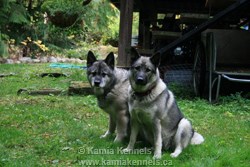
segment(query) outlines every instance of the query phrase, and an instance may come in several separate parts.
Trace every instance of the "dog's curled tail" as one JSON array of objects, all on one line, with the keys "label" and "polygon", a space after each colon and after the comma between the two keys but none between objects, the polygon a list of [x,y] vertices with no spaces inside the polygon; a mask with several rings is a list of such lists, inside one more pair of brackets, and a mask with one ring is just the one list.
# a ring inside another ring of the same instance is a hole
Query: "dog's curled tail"
[{"label": "dog's curled tail", "polygon": [[204,139],[202,135],[196,132],[195,131],[191,140],[191,144],[194,145],[198,145],[204,142],[205,139]]}]

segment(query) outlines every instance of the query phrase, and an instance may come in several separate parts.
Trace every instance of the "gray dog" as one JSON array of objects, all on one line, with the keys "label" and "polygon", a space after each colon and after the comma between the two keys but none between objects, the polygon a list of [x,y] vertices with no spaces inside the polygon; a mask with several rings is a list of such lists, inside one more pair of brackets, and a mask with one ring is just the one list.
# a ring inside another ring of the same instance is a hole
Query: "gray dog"
[{"label": "gray dog", "polygon": [[115,60],[114,55],[112,52],[107,56],[105,60],[97,60],[93,53],[90,50],[87,57],[87,77],[96,97],[97,97],[99,107],[109,114],[109,128],[104,135],[101,136],[101,138],[106,137],[112,134],[116,129],[117,133],[115,140],[115,142],[121,142],[124,138],[128,136],[129,126],[128,98],[128,86],[129,88],[128,72],[127,70],[115,68]]},{"label": "gray dog", "polygon": [[129,91],[129,110],[131,118],[131,132],[129,144],[125,150],[123,151],[128,152],[133,149],[138,133],[142,133],[146,140],[152,144],[154,148],[154,158],[158,159],[161,158],[162,149],[166,150],[171,148],[175,151],[171,155],[171,157],[177,157],[188,144],[200,144],[205,140],[202,136],[193,130],[191,123],[185,118],[179,109],[172,93],[167,87],[165,83],[160,78],[158,68],[160,61],[160,54],[156,54],[151,57],[140,56],[135,49],[132,49],[132,54],[135,59],[130,70],[129,79],[131,85]]}]

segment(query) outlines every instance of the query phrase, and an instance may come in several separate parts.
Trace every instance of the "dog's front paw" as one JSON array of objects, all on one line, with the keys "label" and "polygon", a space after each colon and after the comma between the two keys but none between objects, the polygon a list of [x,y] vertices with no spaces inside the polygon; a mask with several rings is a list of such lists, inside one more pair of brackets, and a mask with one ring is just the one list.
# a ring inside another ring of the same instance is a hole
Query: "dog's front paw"
[{"label": "dog's front paw", "polygon": [[114,140],[115,143],[119,143],[123,141],[123,138],[121,137],[116,136],[116,138]]},{"label": "dog's front paw", "polygon": [[100,138],[106,138],[111,135],[111,134],[108,130],[105,134],[100,136]]},{"label": "dog's front paw", "polygon": [[182,149],[180,148],[176,148],[174,152],[169,155],[173,158],[174,158],[178,157],[182,151]]},{"label": "dog's front paw", "polygon": [[177,158],[179,155],[179,153],[175,152],[173,153],[172,153],[169,155],[173,158]]},{"label": "dog's front paw", "polygon": [[153,157],[153,159],[161,159],[161,153],[155,153]]},{"label": "dog's front paw", "polygon": [[105,135],[101,135],[100,138],[106,138],[111,134],[103,134]]}]

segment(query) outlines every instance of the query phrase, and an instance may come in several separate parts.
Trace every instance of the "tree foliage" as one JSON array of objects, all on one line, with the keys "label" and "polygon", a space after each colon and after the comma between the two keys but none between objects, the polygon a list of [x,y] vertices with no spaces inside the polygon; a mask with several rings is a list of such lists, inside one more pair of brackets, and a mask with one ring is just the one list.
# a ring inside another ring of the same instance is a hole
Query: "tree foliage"
[{"label": "tree foliage", "polygon": [[[73,48],[82,45],[83,42],[90,43],[98,43],[102,42],[105,43],[111,40],[118,40],[118,35],[119,11],[107,0],[35,0],[0,0],[0,34],[1,36],[0,41],[7,41],[11,39],[14,39],[16,45],[22,46],[21,42],[25,41],[29,36],[33,41],[40,40],[47,45],[53,50],[55,47],[64,48]],[[59,26],[53,22],[52,16],[59,21],[59,23],[67,22],[66,17],[61,17],[64,16],[70,17],[68,16],[73,15],[77,18],[71,24],[64,26]],[[84,2],[89,5],[83,6]],[[60,16],[55,16],[60,12]]]}]

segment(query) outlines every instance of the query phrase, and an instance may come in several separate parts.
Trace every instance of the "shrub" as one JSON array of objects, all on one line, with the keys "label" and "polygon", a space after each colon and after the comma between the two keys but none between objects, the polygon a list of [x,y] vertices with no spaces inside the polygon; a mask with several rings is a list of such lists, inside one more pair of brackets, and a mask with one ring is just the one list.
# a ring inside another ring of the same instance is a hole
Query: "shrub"
[{"label": "shrub", "polygon": [[7,57],[8,55],[8,46],[4,40],[2,40],[2,35],[0,32],[0,57]]},{"label": "shrub", "polygon": [[47,12],[48,16],[50,20],[53,24],[62,28],[71,26],[77,21],[78,17],[82,15],[84,11],[82,6],[81,5],[81,0],[73,0],[75,1],[69,0],[46,0],[41,7],[43,11]]}]

